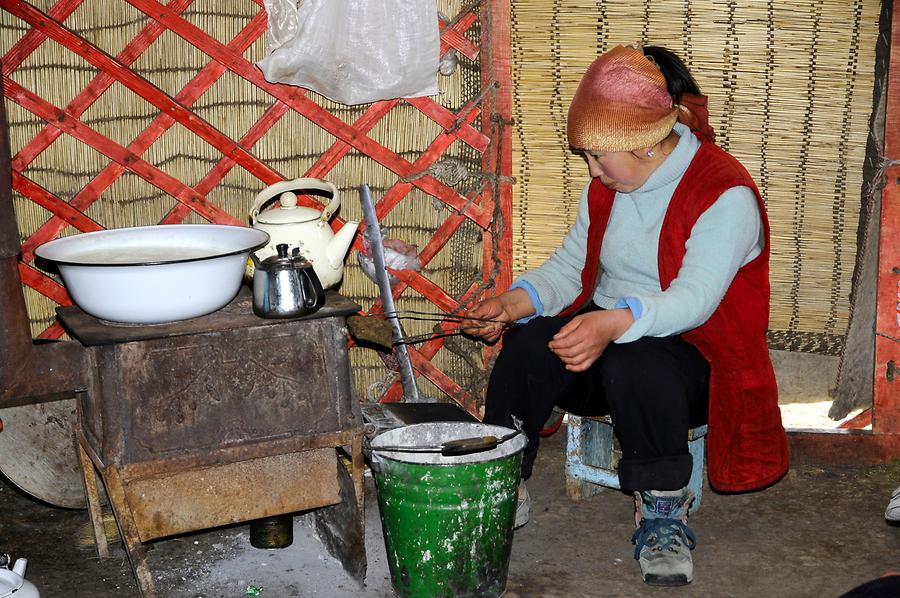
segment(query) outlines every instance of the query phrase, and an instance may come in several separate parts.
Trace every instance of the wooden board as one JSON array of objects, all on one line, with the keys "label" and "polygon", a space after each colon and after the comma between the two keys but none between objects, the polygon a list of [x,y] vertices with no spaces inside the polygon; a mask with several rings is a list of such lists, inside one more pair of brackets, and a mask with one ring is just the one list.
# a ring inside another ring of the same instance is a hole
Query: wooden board
[{"label": "wooden board", "polygon": [[324,448],[176,472],[144,479],[123,480],[126,499],[138,529],[141,541],[281,514],[297,512],[341,502],[337,473],[338,462],[334,449]]},{"label": "wooden board", "polygon": [[[93,346],[190,335],[248,327],[273,326],[286,321],[286,319],[266,319],[255,315],[252,310],[252,293],[248,287],[242,286],[237,296],[225,307],[213,313],[183,321],[153,325],[131,325],[106,322],[87,314],[76,306],[58,308],[58,317],[69,333],[76,337],[84,346]],[[327,291],[325,304],[321,309],[307,316],[290,319],[300,321],[353,314],[360,310],[360,306],[333,291]]]},{"label": "wooden board", "polygon": [[12,407],[0,410],[0,418],[3,422],[3,428],[0,434],[0,471],[14,484],[28,494],[55,506],[69,508],[82,508],[86,506],[83,484],[75,449],[74,427],[76,422],[75,399]]}]

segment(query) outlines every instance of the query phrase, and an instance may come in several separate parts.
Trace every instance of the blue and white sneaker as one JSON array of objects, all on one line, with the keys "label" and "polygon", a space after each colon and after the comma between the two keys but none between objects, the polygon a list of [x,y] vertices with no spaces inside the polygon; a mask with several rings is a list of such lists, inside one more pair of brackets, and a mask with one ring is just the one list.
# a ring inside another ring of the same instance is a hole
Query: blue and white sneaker
[{"label": "blue and white sneaker", "polygon": [[634,557],[639,563],[644,582],[651,585],[670,586],[686,585],[693,580],[693,566],[691,552],[696,544],[695,536],[686,523],[689,508],[694,499],[694,493],[686,488],[678,491],[646,491],[635,494],[637,528],[632,538],[635,548]]},{"label": "blue and white sneaker", "polygon": [[514,529],[518,529],[528,523],[530,515],[530,510],[531,500],[524,479],[522,479],[519,484],[516,504],[514,525]]},{"label": "blue and white sneaker", "polygon": [[900,487],[898,487],[892,494],[884,515],[886,521],[891,525],[900,526]]}]

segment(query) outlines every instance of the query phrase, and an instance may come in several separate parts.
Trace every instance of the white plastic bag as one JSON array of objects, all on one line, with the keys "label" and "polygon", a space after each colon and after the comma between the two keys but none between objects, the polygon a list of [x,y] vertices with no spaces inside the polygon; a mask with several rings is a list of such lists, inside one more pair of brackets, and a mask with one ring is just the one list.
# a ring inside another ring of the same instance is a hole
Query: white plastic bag
[{"label": "white plastic bag", "polygon": [[[398,270],[406,270],[421,271],[422,266],[418,256],[418,249],[416,245],[409,244],[402,240],[387,238],[387,228],[382,226],[381,231],[384,260],[387,268]],[[378,280],[376,272],[369,233],[371,229],[367,226],[362,235],[363,251],[357,252],[357,260],[366,275],[377,284]],[[397,284],[400,280],[391,273],[388,278],[391,285]]]},{"label": "white plastic bag", "polygon": [[304,87],[335,101],[350,105],[388,99],[436,94],[440,47],[436,0],[265,0],[269,34],[265,58],[257,63],[268,81]]}]

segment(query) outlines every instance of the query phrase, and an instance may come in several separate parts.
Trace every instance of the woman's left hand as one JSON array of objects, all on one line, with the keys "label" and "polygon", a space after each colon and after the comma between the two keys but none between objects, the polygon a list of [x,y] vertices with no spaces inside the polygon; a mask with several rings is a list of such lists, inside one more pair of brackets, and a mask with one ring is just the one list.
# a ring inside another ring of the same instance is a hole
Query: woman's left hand
[{"label": "woman's left hand", "polygon": [[599,358],[610,342],[620,337],[631,325],[634,321],[631,311],[626,308],[590,312],[578,315],[565,325],[554,335],[549,344],[549,348],[566,364],[566,369],[575,372],[585,371]]}]

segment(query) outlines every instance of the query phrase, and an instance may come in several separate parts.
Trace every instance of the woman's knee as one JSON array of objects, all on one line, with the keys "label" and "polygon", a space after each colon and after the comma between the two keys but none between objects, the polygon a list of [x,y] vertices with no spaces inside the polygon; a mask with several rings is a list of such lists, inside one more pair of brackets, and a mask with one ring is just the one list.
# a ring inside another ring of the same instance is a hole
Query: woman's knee
[{"label": "woman's knee", "polygon": [[682,355],[681,346],[671,346],[670,339],[645,338],[631,343],[610,345],[604,353],[599,364],[601,381],[607,400],[611,407],[620,403],[625,408],[642,408],[637,405],[678,404],[680,400],[685,400],[696,385],[692,368],[693,362]]},{"label": "woman's knee", "polygon": [[654,352],[642,338],[634,342],[618,344],[610,344],[606,349],[600,359],[599,367],[601,376],[604,382],[626,382],[640,383],[648,378],[651,378],[655,363]]},{"label": "woman's knee", "polygon": [[522,325],[514,327],[505,333],[503,341],[503,348],[501,352],[501,356],[512,358],[517,362],[522,361],[527,364],[531,360],[546,356],[549,352],[548,344],[553,335],[559,330],[561,324],[553,321],[557,318],[537,318]]},{"label": "woman's knee", "polygon": [[683,372],[679,371],[679,364],[669,358],[662,343],[656,342],[664,339],[646,338],[630,343],[610,345],[604,353],[599,364],[601,381],[608,401],[612,404],[622,401],[629,402],[643,399],[653,402],[656,395],[684,394],[685,377]]}]

